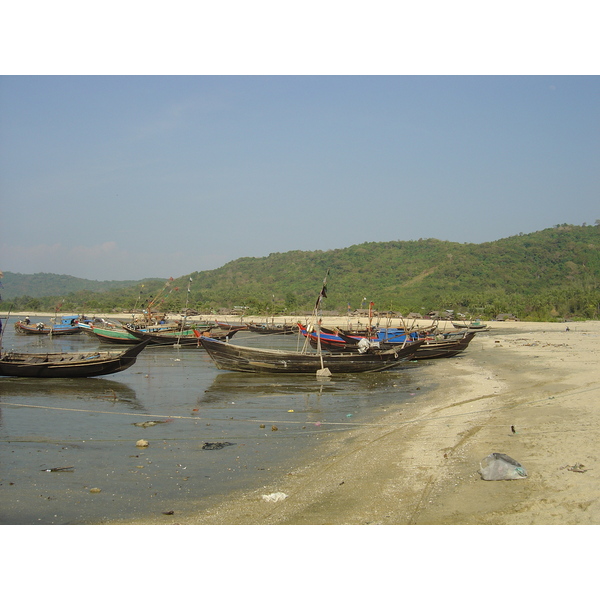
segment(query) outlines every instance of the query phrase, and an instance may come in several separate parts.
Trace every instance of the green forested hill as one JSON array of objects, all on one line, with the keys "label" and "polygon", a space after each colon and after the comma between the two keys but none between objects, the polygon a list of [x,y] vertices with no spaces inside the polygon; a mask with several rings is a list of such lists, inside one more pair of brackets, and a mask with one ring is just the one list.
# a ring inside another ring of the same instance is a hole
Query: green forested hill
[{"label": "green forested hill", "polygon": [[[100,281],[84,279],[66,275],[47,273],[23,274],[5,271],[1,280],[2,284],[1,295],[4,300],[9,300],[19,297],[26,296],[36,298],[66,294],[83,290],[102,293],[117,289],[128,288],[138,285],[138,281],[134,280],[126,281]],[[150,280],[159,282],[162,280]]]},{"label": "green forested hill", "polygon": [[489,319],[501,312],[513,313],[522,318],[542,319],[561,318],[599,318],[600,300],[600,226],[577,226],[564,224],[550,229],[482,244],[463,244],[431,239],[412,241],[372,242],[330,251],[294,251],[274,254],[260,258],[241,258],[214,270],[185,275],[163,288],[164,282],[132,287],[103,294],[73,294],[68,298],[74,309],[84,303],[88,307],[128,309],[140,298],[161,295],[164,310],[180,310],[184,305],[190,277],[189,306],[201,312],[246,305],[253,311],[288,313],[311,309],[328,268],[328,296],[324,304],[324,309],[345,312],[349,304],[352,309],[360,308],[363,302],[373,302],[379,311],[391,310],[402,313],[452,309]]}]

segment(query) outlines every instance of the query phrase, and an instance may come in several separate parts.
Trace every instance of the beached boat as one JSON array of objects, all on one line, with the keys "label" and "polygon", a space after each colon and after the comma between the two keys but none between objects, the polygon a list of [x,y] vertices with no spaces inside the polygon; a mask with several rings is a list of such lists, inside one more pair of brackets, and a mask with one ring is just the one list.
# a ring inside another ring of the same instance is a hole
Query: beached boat
[{"label": "beached boat", "polygon": [[323,350],[335,352],[343,352],[347,351],[354,352],[358,352],[358,344],[362,337],[347,336],[338,330],[324,327],[321,326],[318,335],[315,330],[308,331],[307,327],[304,326],[298,322],[297,326],[300,332],[305,338],[309,339],[310,345],[314,348],[318,347],[319,342]]},{"label": "beached boat", "polygon": [[[464,351],[475,336],[476,332],[466,332],[445,336],[417,336],[424,341],[412,359],[417,360],[452,357]],[[357,352],[360,344],[367,345],[385,350],[393,348],[405,342],[386,341],[375,336],[368,339],[346,335],[340,331],[324,328],[319,332],[321,348],[338,352]],[[299,324],[299,328],[304,336],[308,338],[312,347],[317,348],[319,340],[315,331],[308,331]]]},{"label": "beached boat", "polygon": [[45,378],[63,378],[92,377],[110,374],[125,370],[133,365],[141,351],[148,345],[149,341],[144,341],[123,352],[111,351],[100,351],[65,353],[22,353],[9,351],[0,357],[0,376],[6,376]]},{"label": "beached boat", "polygon": [[[197,347],[200,346],[199,338],[203,335],[209,335],[210,328],[195,328],[185,329],[181,331],[174,331],[156,332],[137,330],[126,328],[129,333],[138,339],[149,340],[152,345],[193,346]],[[211,334],[216,339],[229,339],[241,329],[231,329],[233,330]]]},{"label": "beached boat", "polygon": [[454,337],[443,339],[425,339],[425,343],[420,347],[415,356],[415,360],[426,360],[453,357],[467,349],[468,346],[475,336],[476,332],[467,332],[464,336],[458,338]]},{"label": "beached boat", "polygon": [[24,320],[17,321],[14,325],[16,333],[31,335],[66,335],[77,334],[81,331],[78,325],[79,315],[72,315],[70,316],[63,316],[58,323],[51,323],[50,325],[40,322],[33,324],[27,316]]},{"label": "beached boat", "polygon": [[101,341],[104,342],[120,344],[138,344],[140,340],[130,332],[122,326],[100,327],[92,324],[89,331]]},{"label": "beached boat", "polygon": [[240,321],[238,322],[226,322],[215,320],[215,327],[225,331],[229,331],[233,329],[238,330],[243,330],[247,329],[247,324]]},{"label": "beached boat", "polygon": [[93,336],[92,327],[109,328],[121,328],[122,325],[105,319],[101,317],[94,317],[88,319],[87,317],[85,321],[78,321],[78,327],[82,332]]},{"label": "beached boat", "polygon": [[479,330],[483,330],[487,329],[487,325],[478,321],[474,321],[470,323],[460,323],[452,322],[452,325],[457,329]]},{"label": "beached boat", "polygon": [[248,330],[254,333],[263,334],[286,335],[298,333],[298,329],[297,325],[278,324],[274,323],[270,324],[266,323],[262,324],[248,323],[247,326]]},{"label": "beached boat", "polygon": [[318,374],[318,372],[328,370],[330,374],[376,372],[394,368],[411,359],[424,341],[407,343],[403,348],[399,347],[390,350],[369,352],[319,353],[300,352],[272,349],[261,349],[236,345],[201,336],[201,344],[219,369],[235,371],[259,373],[307,373]]}]

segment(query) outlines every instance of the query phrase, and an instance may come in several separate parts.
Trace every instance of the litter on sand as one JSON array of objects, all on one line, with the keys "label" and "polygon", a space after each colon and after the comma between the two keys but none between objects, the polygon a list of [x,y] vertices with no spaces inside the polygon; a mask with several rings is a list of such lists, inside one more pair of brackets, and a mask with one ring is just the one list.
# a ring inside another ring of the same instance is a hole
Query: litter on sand
[{"label": "litter on sand", "polygon": [[262,495],[263,500],[267,501],[268,502],[275,502],[286,499],[288,495],[282,492],[276,492],[274,493],[268,494],[266,495]]},{"label": "litter on sand", "polygon": [[498,453],[492,453],[483,459],[480,464],[480,472],[482,479],[490,481],[505,480],[512,480],[527,478],[527,471],[520,463],[506,454]]}]

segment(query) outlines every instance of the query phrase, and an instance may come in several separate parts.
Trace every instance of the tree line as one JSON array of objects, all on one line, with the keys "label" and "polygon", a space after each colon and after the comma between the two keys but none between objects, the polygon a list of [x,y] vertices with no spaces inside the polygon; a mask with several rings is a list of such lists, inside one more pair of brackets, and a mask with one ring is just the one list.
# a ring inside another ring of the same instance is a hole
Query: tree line
[{"label": "tree line", "polygon": [[28,294],[0,302],[0,310],[88,313],[101,312],[128,312],[142,309],[150,303],[165,312],[180,312],[185,308],[203,314],[230,312],[235,306],[244,307],[247,313],[289,315],[310,311],[321,288],[325,273],[329,271],[327,295],[322,308],[342,314],[368,306],[372,301],[379,312],[412,313],[426,314],[431,311],[452,310],[474,317],[490,319],[501,313],[511,313],[524,320],[598,319],[600,315],[600,225],[593,226],[564,224],[531,234],[522,234],[484,244],[463,244],[432,239],[365,243],[338,250],[274,253],[262,258],[240,258],[214,270],[188,274],[169,281],[150,280],[101,292],[85,289],[85,279],[80,290],[38,297]]}]

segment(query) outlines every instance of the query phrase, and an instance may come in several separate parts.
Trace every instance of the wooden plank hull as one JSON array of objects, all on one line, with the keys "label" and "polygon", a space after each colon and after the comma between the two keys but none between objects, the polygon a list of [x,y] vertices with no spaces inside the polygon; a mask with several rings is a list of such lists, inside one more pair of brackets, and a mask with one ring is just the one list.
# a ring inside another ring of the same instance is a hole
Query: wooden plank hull
[{"label": "wooden plank hull", "polygon": [[[450,338],[446,340],[425,339],[423,344],[417,351],[414,357],[415,360],[419,360],[439,358],[446,358],[454,356],[464,351],[468,346],[475,335],[475,332],[467,332],[459,338]],[[354,338],[340,333],[336,335],[333,333],[320,333],[320,338],[321,348],[325,350],[337,352],[357,352],[358,346],[359,338]],[[313,348],[317,348],[318,340],[315,332],[308,332],[304,329],[303,334],[309,338],[310,343]],[[389,349],[400,346],[399,344],[388,342],[380,342],[380,349]]]},{"label": "wooden plank hull", "polygon": [[103,328],[92,326],[91,333],[103,342],[122,344],[129,344],[131,345],[138,344],[140,340],[124,328]]},{"label": "wooden plank hull", "polygon": [[[149,340],[152,345],[171,346],[180,345],[178,346],[196,347],[200,346],[199,338],[209,333],[204,329],[193,329],[185,330],[181,333],[172,331],[168,332],[149,332],[127,328],[127,332],[134,336],[137,340]],[[224,340],[232,337],[241,329],[232,329],[232,330],[212,335],[215,339]]]},{"label": "wooden plank hull", "polygon": [[464,351],[475,336],[475,333],[471,332],[466,334],[462,339],[450,341],[426,341],[424,345],[418,350],[415,356],[415,360],[424,360],[453,357]]},{"label": "wooden plank hull", "polygon": [[14,324],[15,330],[17,333],[29,335],[70,335],[80,333],[80,329],[77,325],[73,326],[60,326],[62,325],[51,326],[44,324],[41,328],[34,324],[29,324],[19,321]]},{"label": "wooden plank hull", "polygon": [[250,323],[246,326],[248,330],[254,333],[262,334],[283,335],[297,334],[299,328],[295,325],[271,325],[254,324]]},{"label": "wooden plank hull", "polygon": [[67,378],[92,377],[111,374],[122,371],[135,364],[137,357],[149,342],[145,341],[123,352],[110,351],[81,353],[37,353],[33,354],[9,352],[0,357],[0,375],[5,376],[46,378]]},{"label": "wooden plank hull", "polygon": [[266,350],[235,345],[204,337],[200,341],[219,369],[244,372],[265,373],[309,373],[314,374],[323,368],[329,369],[331,374],[373,372],[381,371],[397,367],[412,358],[422,342],[415,342],[405,347],[383,352],[373,353],[310,354],[280,350]]}]

